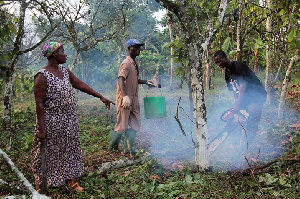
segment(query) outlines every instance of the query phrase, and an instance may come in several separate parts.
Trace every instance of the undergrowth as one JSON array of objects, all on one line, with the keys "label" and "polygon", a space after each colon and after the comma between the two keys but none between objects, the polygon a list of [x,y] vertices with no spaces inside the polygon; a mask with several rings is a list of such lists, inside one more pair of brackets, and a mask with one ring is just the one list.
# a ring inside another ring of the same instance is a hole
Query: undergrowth
[{"label": "undergrowth", "polygon": [[[275,139],[279,137],[286,136],[286,146],[288,149],[285,154],[269,165],[258,170],[254,170],[255,166],[246,172],[242,171],[220,172],[207,172],[197,171],[191,164],[183,165],[182,169],[168,169],[159,163],[154,157],[146,160],[141,164],[120,169],[113,170],[106,172],[99,172],[95,168],[103,163],[124,158],[125,157],[108,152],[108,139],[109,132],[115,122],[115,109],[108,112],[100,102],[94,107],[95,101],[85,100],[79,100],[78,113],[80,120],[82,147],[86,173],[79,179],[79,184],[85,188],[85,193],[77,193],[70,189],[67,185],[57,188],[50,188],[49,191],[53,198],[150,198],[247,198],[297,198],[299,191],[299,158],[300,152],[299,141],[299,131],[293,130],[288,126],[291,124],[284,125],[272,124],[269,128],[267,134]],[[35,110],[31,103],[27,107],[17,108],[13,111],[12,122],[13,131],[7,132],[1,129],[0,142],[1,149],[5,151],[19,169],[34,187],[35,185],[31,169],[32,158],[31,155],[31,146],[35,124]],[[4,161],[0,157],[0,179],[11,185],[0,185],[0,190],[1,196],[9,195],[26,194],[25,188],[14,173]]]}]

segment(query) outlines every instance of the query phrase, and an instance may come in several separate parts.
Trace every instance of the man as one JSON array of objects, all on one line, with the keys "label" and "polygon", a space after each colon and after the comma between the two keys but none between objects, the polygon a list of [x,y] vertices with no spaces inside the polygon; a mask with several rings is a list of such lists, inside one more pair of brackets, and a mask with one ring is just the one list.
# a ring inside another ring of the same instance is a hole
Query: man
[{"label": "man", "polygon": [[241,62],[237,61],[230,61],[227,57],[224,51],[220,50],[214,53],[214,62],[221,68],[225,68],[225,78],[229,91],[234,91],[235,103],[231,110],[235,112],[242,110],[246,110],[249,114],[246,127],[246,131],[248,142],[249,144],[253,140],[257,132],[262,112],[263,103],[265,102],[266,98],[266,92],[264,86],[250,68],[245,64]]},{"label": "man", "polygon": [[[124,61],[121,64],[118,75],[117,91],[116,96],[117,118],[117,122],[114,129],[110,132],[110,136],[109,151],[118,151],[118,146],[120,141],[123,133],[125,135],[124,144],[125,153],[135,153],[134,147],[133,147],[137,131],[139,131],[141,125],[140,116],[140,109],[138,97],[138,84],[146,84],[151,81],[138,79],[139,75],[139,70],[138,65],[135,59],[140,53],[140,49],[144,44],[135,39],[131,39],[126,42],[126,46],[128,49],[128,55]],[[130,126],[130,128],[127,127]]]}]

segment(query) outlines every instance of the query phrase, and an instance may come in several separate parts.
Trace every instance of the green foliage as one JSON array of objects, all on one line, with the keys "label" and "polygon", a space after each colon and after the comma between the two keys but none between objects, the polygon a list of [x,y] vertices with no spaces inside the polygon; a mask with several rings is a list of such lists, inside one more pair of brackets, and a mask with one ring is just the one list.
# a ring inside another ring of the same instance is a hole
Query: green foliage
[{"label": "green foliage", "polygon": [[189,58],[187,49],[182,42],[184,42],[183,41],[179,39],[175,39],[172,43],[169,43],[169,48],[173,47],[174,49],[174,56],[173,54],[174,59],[174,63],[180,64],[180,66],[179,64],[175,70],[174,69],[174,74],[179,77],[183,79],[185,78],[185,72],[187,65],[188,67]]},{"label": "green foliage", "polygon": [[162,75],[166,73],[166,72],[162,66],[163,62],[165,57],[159,54],[149,50],[142,50],[138,59],[141,60],[141,64],[139,65],[139,69],[141,73],[145,74],[145,77],[152,79],[157,69],[162,69],[159,74]]},{"label": "green foliage", "polygon": [[[24,83],[23,81],[24,91],[26,93],[33,93],[34,85],[34,80],[32,75],[24,75]],[[14,83],[14,92],[19,93],[21,92],[21,79],[20,75],[18,75],[15,82]]]},{"label": "green foliage", "polygon": [[8,12],[7,8],[6,8],[2,6],[0,8],[0,45],[1,49],[0,58],[0,70],[3,70],[4,66],[6,66],[7,62],[7,60],[10,60],[11,56],[12,56],[10,52],[7,50],[11,47],[13,38],[17,31],[14,22],[17,22],[17,18]]},{"label": "green foliage", "polygon": [[222,46],[222,50],[225,52],[227,52],[230,46],[230,42],[231,38],[229,37],[227,37]]}]

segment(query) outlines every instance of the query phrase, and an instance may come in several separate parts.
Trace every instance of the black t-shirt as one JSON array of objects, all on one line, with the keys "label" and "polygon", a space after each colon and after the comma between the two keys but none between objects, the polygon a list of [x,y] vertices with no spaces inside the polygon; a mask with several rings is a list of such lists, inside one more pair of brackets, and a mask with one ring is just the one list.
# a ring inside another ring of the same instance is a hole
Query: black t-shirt
[{"label": "black t-shirt", "polygon": [[246,82],[246,87],[245,96],[242,101],[242,105],[240,106],[244,106],[252,103],[261,102],[265,102],[266,98],[266,92],[264,86],[251,69],[245,64],[241,62],[237,61],[233,61],[232,63],[232,67],[230,70],[226,68],[225,73],[225,79],[229,90],[234,92],[239,93],[239,86],[242,82]]}]

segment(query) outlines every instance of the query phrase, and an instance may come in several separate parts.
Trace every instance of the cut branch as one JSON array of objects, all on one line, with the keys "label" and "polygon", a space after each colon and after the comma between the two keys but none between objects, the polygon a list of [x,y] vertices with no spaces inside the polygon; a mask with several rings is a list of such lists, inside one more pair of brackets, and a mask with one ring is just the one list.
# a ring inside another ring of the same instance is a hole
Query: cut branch
[{"label": "cut branch", "polygon": [[280,162],[285,162],[280,166],[282,167],[294,164],[299,164],[300,160],[299,158],[293,158],[287,159],[281,158],[277,158],[263,165],[258,166],[256,167],[252,167],[244,170],[240,172],[235,172],[238,174],[244,175],[248,175],[252,173],[256,175],[259,174],[267,172],[265,170],[263,171],[261,170],[268,168],[268,170],[271,170],[270,166],[273,164]]},{"label": "cut branch", "polygon": [[104,163],[100,166],[97,168],[98,172],[107,172],[107,171],[120,168],[134,165],[138,164],[146,160],[150,157],[151,154],[147,152],[142,156],[137,158],[125,158],[120,160],[109,162]]},{"label": "cut branch", "polygon": [[186,134],[179,119],[178,113],[180,101],[181,101],[181,97],[180,97],[178,102],[176,116],[174,116],[175,120],[177,121],[182,132],[185,137],[186,135]]}]

